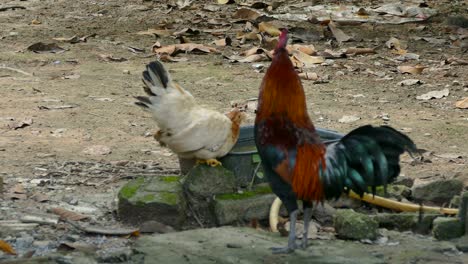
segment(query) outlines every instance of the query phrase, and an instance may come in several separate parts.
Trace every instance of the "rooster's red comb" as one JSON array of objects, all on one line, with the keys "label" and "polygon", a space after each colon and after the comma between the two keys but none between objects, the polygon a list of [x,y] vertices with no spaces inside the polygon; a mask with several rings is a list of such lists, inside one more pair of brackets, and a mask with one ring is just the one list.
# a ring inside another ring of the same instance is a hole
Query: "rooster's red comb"
[{"label": "rooster's red comb", "polygon": [[286,28],[284,30],[283,28],[280,34],[279,39],[276,49],[276,50],[280,49],[284,49],[286,47],[288,39],[288,31]]}]

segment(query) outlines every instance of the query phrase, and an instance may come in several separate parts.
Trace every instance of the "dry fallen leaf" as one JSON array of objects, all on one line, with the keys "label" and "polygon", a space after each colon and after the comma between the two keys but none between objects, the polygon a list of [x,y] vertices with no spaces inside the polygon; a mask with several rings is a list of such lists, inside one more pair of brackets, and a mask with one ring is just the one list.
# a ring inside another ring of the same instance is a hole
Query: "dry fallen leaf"
[{"label": "dry fallen leaf", "polygon": [[468,97],[466,97],[461,100],[456,102],[455,105],[457,108],[464,109],[468,109]]},{"label": "dry fallen leaf", "polygon": [[176,36],[180,36],[185,34],[192,35],[198,35],[200,34],[200,30],[196,29],[188,28],[184,28],[178,31],[174,32],[173,33],[172,35]]},{"label": "dry fallen leaf", "polygon": [[361,119],[360,117],[354,116],[350,116],[344,115],[346,116],[341,116],[343,117],[338,120],[339,123],[349,123],[357,121]]},{"label": "dry fallen leaf", "polygon": [[240,8],[233,14],[232,18],[236,19],[249,20],[255,20],[262,15],[261,14],[258,11],[247,8]]},{"label": "dry fallen leaf", "polygon": [[254,47],[250,49],[242,52],[241,51],[240,55],[247,56],[253,55],[256,54],[267,54],[268,52],[268,51],[262,48]]},{"label": "dry fallen leaf", "polygon": [[80,78],[80,75],[75,73],[72,74],[63,76],[62,79],[76,79]]},{"label": "dry fallen leaf", "polygon": [[86,147],[83,151],[83,153],[90,155],[107,155],[111,153],[112,152],[110,148],[106,146],[102,145],[94,145],[92,146]]},{"label": "dry fallen leaf", "polygon": [[102,54],[98,55],[105,61],[112,62],[122,62],[127,61],[127,59],[122,57],[115,57],[111,55]]},{"label": "dry fallen leaf", "polygon": [[177,0],[177,2],[176,3],[179,8],[179,9],[184,10],[182,9],[186,9],[196,0]]},{"label": "dry fallen leaf", "polygon": [[259,22],[258,28],[260,32],[264,32],[267,33],[272,36],[279,36],[281,32],[279,29],[272,24],[267,22],[261,22],[260,24]]},{"label": "dry fallen leaf", "polygon": [[25,187],[24,189],[23,185],[19,184],[16,184],[11,191],[14,193],[21,194],[25,194],[26,192]]},{"label": "dry fallen leaf", "polygon": [[237,32],[236,35],[236,39],[241,39],[241,42],[247,40],[257,40],[261,41],[262,40],[262,36],[257,32],[250,32],[246,33],[242,32]]},{"label": "dry fallen leaf", "polygon": [[374,54],[376,53],[375,49],[371,48],[363,48],[349,47],[351,48],[347,48],[344,52],[345,54],[352,55],[370,54]]},{"label": "dry fallen leaf", "polygon": [[36,53],[44,53],[48,52],[53,53],[61,53],[66,51],[66,50],[60,47],[55,43],[47,43],[37,42],[27,47],[27,49]]},{"label": "dry fallen leaf", "polygon": [[292,53],[292,57],[291,59],[293,63],[294,66],[300,68],[307,68],[314,67],[314,64],[320,64],[324,62],[325,60],[323,57],[319,56],[310,56],[298,50],[294,50]]},{"label": "dry fallen leaf", "polygon": [[387,48],[394,50],[396,51],[394,52],[401,55],[406,54],[407,51],[406,50],[403,46],[403,45],[400,41],[400,40],[394,37],[391,37],[385,44]]},{"label": "dry fallen leaf", "polygon": [[78,107],[78,105],[52,105],[48,106],[39,106],[38,108],[41,110],[60,110],[74,108]]},{"label": "dry fallen leaf", "polygon": [[398,83],[398,85],[403,86],[410,86],[418,84],[419,85],[424,83],[421,80],[417,79],[407,79],[405,80],[404,80]]},{"label": "dry fallen leaf", "polygon": [[336,27],[336,24],[332,21],[331,20],[328,24],[328,27],[336,40],[340,43],[350,41],[352,38],[346,34],[340,29]]},{"label": "dry fallen leaf", "polygon": [[7,126],[11,129],[16,130],[20,128],[25,128],[23,127],[29,126],[33,123],[33,119],[31,118],[24,118],[24,119],[20,121],[16,121],[8,124]]},{"label": "dry fallen leaf", "polygon": [[63,251],[76,250],[83,252],[92,253],[99,249],[95,246],[91,244],[88,244],[80,242],[63,242],[58,246],[57,250],[59,251]]},{"label": "dry fallen leaf", "polygon": [[173,33],[174,32],[166,29],[165,29],[147,29],[149,30],[137,32],[136,34],[141,35],[149,35],[166,36],[164,37],[171,36]]},{"label": "dry fallen leaf", "polygon": [[214,41],[214,44],[217,46],[225,47],[226,46],[231,46],[232,41],[231,38],[227,37],[220,39]]},{"label": "dry fallen leaf", "polygon": [[12,255],[16,255],[16,253],[12,246],[5,241],[4,240],[0,240],[0,250],[8,254]]},{"label": "dry fallen leaf", "polygon": [[445,63],[453,65],[468,65],[468,60],[465,60],[460,58],[454,57],[450,57],[452,58],[447,58],[445,61]]},{"label": "dry fallen leaf", "polygon": [[169,55],[165,54],[163,54],[159,56],[159,60],[161,60],[163,62],[183,62],[188,61],[188,58],[179,58],[173,57]]},{"label": "dry fallen leaf", "polygon": [[251,54],[253,55],[249,55],[244,58],[238,60],[238,62],[249,63],[254,62],[258,62],[268,60],[268,57],[266,55],[262,54]]},{"label": "dry fallen leaf", "polygon": [[179,44],[169,45],[164,47],[153,49],[153,52],[157,54],[167,54],[172,56],[178,53],[179,52],[201,52],[205,53],[218,52],[218,50],[212,47],[206,46],[202,44],[190,43],[181,43],[183,44]]},{"label": "dry fallen leaf", "polygon": [[298,50],[308,55],[316,55],[317,51],[315,49],[314,45],[310,44],[311,45],[292,44],[294,45],[288,45],[286,48],[290,54],[294,51],[292,50]]},{"label": "dry fallen leaf", "polygon": [[75,35],[76,36],[68,37],[69,38],[65,37],[60,37],[54,38],[52,39],[60,42],[73,43],[71,44],[76,43],[77,43],[81,41],[79,37]]},{"label": "dry fallen leaf", "polygon": [[369,15],[369,13],[363,8],[359,8],[359,9],[356,13],[357,15],[363,17],[363,18],[367,18]]},{"label": "dry fallen leaf", "polygon": [[412,66],[408,65],[402,65],[397,67],[398,72],[403,73],[417,74],[421,74],[424,69],[428,67],[426,67],[421,65]]},{"label": "dry fallen leaf", "polygon": [[416,99],[421,100],[439,99],[445,97],[449,95],[449,89],[447,88],[439,91],[431,91],[427,93],[416,97]]},{"label": "dry fallen leaf", "polygon": [[50,200],[48,196],[48,195],[36,192],[37,193],[35,193],[30,197],[33,199],[38,202],[45,202]]},{"label": "dry fallen leaf", "polygon": [[60,216],[61,219],[67,220],[78,221],[82,220],[87,219],[90,217],[88,216],[71,211],[61,208],[52,208],[50,211],[55,214]]},{"label": "dry fallen leaf", "polygon": [[301,79],[308,80],[312,80],[314,81],[319,79],[317,73],[313,72],[303,72],[298,74]]}]

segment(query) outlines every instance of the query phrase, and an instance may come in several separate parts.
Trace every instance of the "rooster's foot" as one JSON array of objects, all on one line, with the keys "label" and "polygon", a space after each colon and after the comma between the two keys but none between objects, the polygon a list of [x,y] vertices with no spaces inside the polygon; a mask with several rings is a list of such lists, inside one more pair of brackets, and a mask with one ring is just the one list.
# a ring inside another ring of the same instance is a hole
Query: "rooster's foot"
[{"label": "rooster's foot", "polygon": [[208,159],[206,160],[198,159],[196,163],[199,164],[205,164],[209,166],[214,167],[222,165],[223,164],[219,161],[215,159]]},{"label": "rooster's foot", "polygon": [[285,247],[273,247],[269,249],[271,249],[273,254],[288,254],[294,252],[297,247],[298,246],[291,246],[289,245]]},{"label": "rooster's foot", "polygon": [[297,217],[299,210],[297,209],[290,213],[290,229],[288,237],[288,244],[286,247],[280,248],[271,248],[273,254],[286,254],[294,252],[298,247],[296,243],[296,223]]}]

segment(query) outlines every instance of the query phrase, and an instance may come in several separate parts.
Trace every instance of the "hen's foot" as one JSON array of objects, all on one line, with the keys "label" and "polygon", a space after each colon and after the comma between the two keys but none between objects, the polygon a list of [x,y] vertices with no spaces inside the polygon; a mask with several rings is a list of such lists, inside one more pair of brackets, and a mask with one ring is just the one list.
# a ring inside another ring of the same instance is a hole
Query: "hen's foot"
[{"label": "hen's foot", "polygon": [[199,164],[205,164],[212,167],[221,166],[222,164],[221,162],[215,159],[208,159],[206,160],[198,159],[196,163]]}]

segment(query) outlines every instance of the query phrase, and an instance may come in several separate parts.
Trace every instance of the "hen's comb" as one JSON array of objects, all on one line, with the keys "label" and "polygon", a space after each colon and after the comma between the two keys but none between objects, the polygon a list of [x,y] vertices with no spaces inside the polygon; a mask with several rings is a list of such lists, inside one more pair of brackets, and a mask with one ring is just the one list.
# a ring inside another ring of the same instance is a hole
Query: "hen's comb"
[{"label": "hen's comb", "polygon": [[276,50],[280,49],[284,49],[286,47],[288,39],[288,31],[286,28],[282,30],[280,34],[278,43],[276,49]]}]

